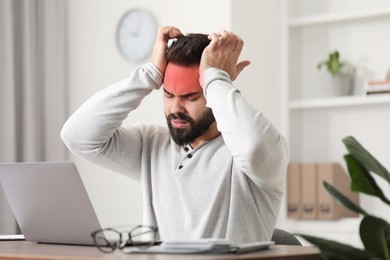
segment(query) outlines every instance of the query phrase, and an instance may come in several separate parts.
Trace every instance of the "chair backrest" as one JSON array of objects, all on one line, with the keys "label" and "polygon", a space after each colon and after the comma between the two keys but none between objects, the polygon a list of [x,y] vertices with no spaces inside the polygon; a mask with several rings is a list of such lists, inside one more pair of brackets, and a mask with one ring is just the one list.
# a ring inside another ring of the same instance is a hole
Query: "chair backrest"
[{"label": "chair backrest", "polygon": [[300,241],[292,234],[284,230],[277,228],[275,228],[271,240],[275,242],[275,244],[280,245],[302,245]]}]

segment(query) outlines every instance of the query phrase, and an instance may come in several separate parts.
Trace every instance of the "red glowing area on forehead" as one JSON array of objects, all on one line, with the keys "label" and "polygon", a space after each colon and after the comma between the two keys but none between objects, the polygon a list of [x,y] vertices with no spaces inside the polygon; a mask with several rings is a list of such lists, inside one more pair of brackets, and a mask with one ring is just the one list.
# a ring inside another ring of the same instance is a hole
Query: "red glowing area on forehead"
[{"label": "red glowing area on forehead", "polygon": [[194,93],[202,91],[199,81],[199,65],[193,65],[189,67],[179,65],[171,63],[168,63],[165,72],[163,85],[165,90],[175,95],[184,95],[190,93]]}]

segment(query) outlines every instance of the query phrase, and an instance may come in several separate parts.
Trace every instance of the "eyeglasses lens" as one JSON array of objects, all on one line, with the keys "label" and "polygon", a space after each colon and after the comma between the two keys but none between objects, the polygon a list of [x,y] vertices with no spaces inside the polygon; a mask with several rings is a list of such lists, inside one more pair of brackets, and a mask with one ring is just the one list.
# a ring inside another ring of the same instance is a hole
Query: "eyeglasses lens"
[{"label": "eyeglasses lens", "polygon": [[108,253],[112,252],[117,248],[119,247],[122,240],[121,235],[118,231],[109,229],[105,229],[98,232],[94,234],[94,240],[96,245],[100,251]]},{"label": "eyeglasses lens", "polygon": [[135,228],[130,232],[130,240],[129,242],[135,246],[142,248],[145,247],[149,247],[153,245],[156,239],[156,231],[154,227],[143,226],[139,226]]}]

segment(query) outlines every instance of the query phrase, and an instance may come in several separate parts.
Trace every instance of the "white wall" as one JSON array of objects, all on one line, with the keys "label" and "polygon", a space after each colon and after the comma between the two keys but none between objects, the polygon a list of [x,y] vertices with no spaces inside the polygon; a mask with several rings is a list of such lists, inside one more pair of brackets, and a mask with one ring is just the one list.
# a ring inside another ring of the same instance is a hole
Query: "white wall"
[{"label": "white wall", "polygon": [[[140,64],[130,63],[123,59],[116,48],[115,37],[116,26],[121,16],[129,9],[133,7],[142,7],[147,8],[155,14],[160,25],[174,25],[180,28],[184,33],[195,32],[209,33],[224,28],[229,30],[233,29],[246,40],[242,57],[251,60],[252,65],[244,71],[236,83],[241,88],[243,93],[259,110],[263,111],[279,126],[281,121],[280,77],[278,59],[279,48],[278,29],[279,12],[278,5],[280,1],[268,0],[186,0],[168,0],[162,1],[142,0],[135,0],[131,1],[119,0],[112,1],[108,0],[68,0],[68,52],[69,114],[75,111],[87,98],[107,85],[127,77],[132,70]],[[103,225],[130,224],[137,224],[141,222],[142,207],[140,189],[137,184],[127,178],[84,162],[72,156],[71,160],[75,160],[84,180],[99,217]],[[155,92],[142,102],[141,107],[126,120],[126,124],[140,121],[161,124],[165,124],[162,108],[161,92]]]},{"label": "white wall", "polygon": [[281,87],[282,82],[281,75],[281,67],[280,63],[281,57],[281,23],[281,2],[273,0],[248,0],[242,1],[236,0],[232,2],[232,30],[242,37],[245,41],[245,45],[242,54],[243,59],[248,59],[252,62],[237,80],[237,84],[249,101],[267,116],[280,129],[282,129],[283,123],[283,95]]}]

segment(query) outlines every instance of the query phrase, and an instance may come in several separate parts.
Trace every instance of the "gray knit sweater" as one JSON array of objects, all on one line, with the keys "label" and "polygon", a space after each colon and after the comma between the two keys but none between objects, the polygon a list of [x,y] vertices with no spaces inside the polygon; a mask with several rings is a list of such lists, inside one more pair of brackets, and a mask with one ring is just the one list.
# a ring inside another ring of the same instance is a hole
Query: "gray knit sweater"
[{"label": "gray knit sweater", "polygon": [[227,73],[215,68],[210,68],[202,75],[202,86],[207,86],[204,93],[207,100],[207,106],[211,108],[216,119],[220,136],[193,149],[189,146],[179,147],[172,141],[167,127],[141,124],[128,127],[121,126],[124,119],[139,106],[143,98],[155,89],[159,89],[162,83],[162,75],[153,64],[146,64],[133,72],[129,78],[104,89],[89,99],[71,116],[62,129],[61,136],[65,143],[72,152],[89,161],[136,179],[142,187],[144,207],[143,212],[144,224],[158,225],[160,239],[165,240],[175,239],[226,238],[238,243],[269,240],[275,225],[283,194],[285,173],[288,161],[288,147],[283,137],[268,120],[244,99],[237,89],[233,86]]}]

